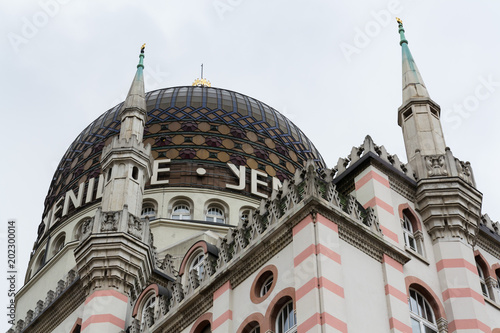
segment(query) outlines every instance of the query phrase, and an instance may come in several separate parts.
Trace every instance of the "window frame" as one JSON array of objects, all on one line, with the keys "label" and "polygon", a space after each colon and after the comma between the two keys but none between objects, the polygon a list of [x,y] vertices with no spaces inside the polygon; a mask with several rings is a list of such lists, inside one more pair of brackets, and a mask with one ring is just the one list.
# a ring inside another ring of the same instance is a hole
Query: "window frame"
[{"label": "window frame", "polygon": [[[284,304],[277,313],[275,325],[275,333],[293,333],[297,332],[297,322],[295,309],[293,304],[293,300],[290,300]],[[290,316],[293,320],[291,324],[290,322]],[[293,314],[293,318],[289,315]]]},{"label": "window frame", "polygon": [[201,282],[204,272],[204,263],[206,260],[206,255],[202,249],[200,249],[191,255],[191,258],[189,264],[188,274],[187,277],[194,269],[197,273],[198,278]]},{"label": "window frame", "polygon": [[[176,201],[172,207],[171,215],[171,219],[178,220],[191,220],[192,218],[192,210],[190,204],[186,202],[182,201],[178,201],[177,203]],[[187,209],[187,214],[185,211],[176,214],[176,209],[180,208],[185,208],[186,211]],[[178,218],[173,216],[178,215]]]},{"label": "window frame", "polygon": [[141,326],[141,331],[145,329],[146,329],[146,322],[145,320],[146,316],[146,312],[148,308],[152,308],[153,310],[153,319],[154,317],[154,313],[155,311],[157,298],[155,293],[152,293],[146,297],[144,302],[141,307],[141,314],[140,312],[141,318],[141,322],[140,320]]},{"label": "window frame", "polygon": [[406,249],[415,253],[425,258],[425,254],[423,240],[423,234],[420,228],[420,222],[411,209],[409,205],[405,204],[400,206],[400,219],[402,228],[404,244]]},{"label": "window frame", "polygon": [[[205,216],[205,221],[208,222],[220,223],[225,224],[226,222],[226,218],[224,208],[218,205],[212,204],[207,207],[207,210]],[[217,215],[210,212],[213,211],[219,211],[221,215]]]},{"label": "window frame", "polygon": [[62,232],[55,238],[52,247],[52,256],[56,255],[58,253],[63,249],[66,244],[66,236],[65,232]]},{"label": "window frame", "polygon": [[478,273],[482,294],[485,297],[489,299],[491,299],[490,290],[489,292],[488,286],[486,282],[486,278],[482,266],[481,268],[481,264],[476,260],[476,266]]},{"label": "window frame", "polygon": [[272,290],[274,279],[274,275],[272,274],[269,275],[264,281],[261,286],[259,294],[260,297],[264,297],[266,295]]},{"label": "window frame", "polygon": [[[157,207],[153,202],[147,201],[145,202],[143,202],[141,209],[141,218],[145,218],[147,217],[151,220],[156,218],[157,216]],[[154,214],[150,214],[149,212],[145,212],[146,209],[151,209]]]},{"label": "window frame", "polygon": [[[409,291],[409,299],[408,303],[410,315],[410,320],[418,323],[420,332],[422,333],[426,333],[425,328],[431,329],[436,333],[440,332],[439,331],[434,310],[424,295],[414,289],[410,288]],[[415,304],[417,313],[413,311],[413,304]],[[430,313],[432,321],[427,318]],[[413,322],[411,322],[412,332],[413,330]],[[415,297],[412,297],[414,293]],[[420,298],[421,302],[418,302]]]}]

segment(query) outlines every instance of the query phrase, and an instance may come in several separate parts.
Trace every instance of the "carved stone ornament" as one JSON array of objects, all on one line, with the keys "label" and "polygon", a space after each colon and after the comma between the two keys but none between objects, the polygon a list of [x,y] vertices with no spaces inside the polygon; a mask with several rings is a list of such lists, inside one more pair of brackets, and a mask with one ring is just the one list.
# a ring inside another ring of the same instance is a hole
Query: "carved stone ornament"
[{"label": "carved stone ornament", "polygon": [[456,160],[456,165],[459,177],[463,179],[466,183],[472,184],[472,176],[471,167],[469,162],[464,162],[457,159]]},{"label": "carved stone ornament", "polygon": [[78,239],[81,241],[89,237],[92,232],[93,223],[94,219],[90,217],[87,217],[82,223]]},{"label": "carved stone ornament", "polygon": [[143,238],[142,237],[143,231],[143,222],[138,218],[132,215],[129,215],[128,224],[128,228],[127,232],[133,236],[139,239]]},{"label": "carved stone ornament", "polygon": [[102,214],[101,221],[101,232],[108,232],[117,231],[118,224],[119,218],[119,212],[105,212]]},{"label": "carved stone ornament", "polygon": [[445,164],[445,156],[443,155],[432,155],[430,156],[425,156],[425,163],[427,168],[428,174],[428,176],[444,176],[448,175]]}]

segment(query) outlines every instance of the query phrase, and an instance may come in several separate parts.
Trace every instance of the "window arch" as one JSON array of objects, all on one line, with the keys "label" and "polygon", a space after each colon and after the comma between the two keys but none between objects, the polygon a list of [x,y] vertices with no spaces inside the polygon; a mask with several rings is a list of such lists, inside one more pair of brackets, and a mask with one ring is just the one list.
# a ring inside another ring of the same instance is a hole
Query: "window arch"
[{"label": "window arch", "polygon": [[265,320],[264,316],[260,313],[257,313],[257,312],[250,315],[244,320],[236,331],[238,333],[262,333],[266,332],[265,324]]},{"label": "window arch", "polygon": [[37,272],[45,265],[46,259],[46,254],[45,250],[42,250],[37,259],[35,263],[35,272]]},{"label": "window arch", "polygon": [[279,311],[276,318],[275,329],[275,333],[289,333],[296,332],[297,324],[296,316],[295,311],[292,300],[289,300]]},{"label": "window arch", "polygon": [[211,333],[212,315],[212,313],[205,313],[198,318],[193,325],[190,331],[190,333]]},{"label": "window arch", "polygon": [[188,202],[180,201],[175,203],[172,209],[172,211],[171,218],[177,220],[188,220],[192,219],[191,208]]},{"label": "window arch", "polygon": [[476,265],[479,277],[481,288],[483,296],[490,298],[488,297],[490,297],[488,289],[486,284],[485,275],[483,269],[479,263],[479,262],[476,261]]},{"label": "window arch", "polygon": [[199,281],[203,278],[205,266],[204,268],[205,254],[201,249],[193,253],[192,258],[189,267],[189,272],[195,271],[197,274]]},{"label": "window arch", "polygon": [[[405,279],[405,283],[408,296],[408,300],[410,297],[410,290],[414,290],[424,297],[425,299],[431,307],[435,317],[439,332],[444,332],[448,326],[448,324],[444,307],[436,293],[433,291],[431,287],[422,280],[414,276],[407,276]],[[433,332],[432,330],[429,332]]]},{"label": "window arch", "polygon": [[260,328],[260,326],[256,326],[250,330],[249,333],[261,333]]},{"label": "window arch", "polygon": [[[286,310],[285,305],[291,304],[292,309],[295,309],[295,289],[292,287],[288,287],[278,292],[272,299],[264,316],[266,320],[266,329],[274,330],[275,328],[279,328],[278,322],[278,318],[282,310]],[[288,325],[292,329],[288,331],[276,331],[275,333],[281,332],[285,332],[289,333],[296,332],[296,327],[291,326],[288,320]],[[295,310],[292,317],[288,316],[292,321],[295,320]],[[289,311],[288,315],[291,313]]]},{"label": "window arch", "polygon": [[403,232],[403,237],[406,247],[424,256],[423,235],[422,231],[421,224],[415,213],[407,203],[399,206],[399,213],[401,221]]},{"label": "window arch", "polygon": [[141,330],[145,330],[148,327],[153,324],[154,318],[154,314],[156,302],[156,296],[154,292],[147,296],[147,297],[144,303],[141,308]]},{"label": "window arch", "polygon": [[146,201],[145,203],[144,201],[141,211],[141,218],[146,218],[147,216],[150,220],[156,218],[157,211],[156,210],[156,204],[150,201]]},{"label": "window arch", "polygon": [[494,283],[494,279],[493,274],[490,270],[489,265],[481,254],[477,249],[474,253],[475,255],[476,266],[478,273],[480,284],[481,289],[483,296],[494,300]]},{"label": "window arch", "polygon": [[208,206],[207,211],[205,217],[205,221],[209,222],[224,223],[225,223],[226,219],[223,208],[221,206],[212,204]]},{"label": "window arch", "polygon": [[58,235],[55,239],[53,243],[52,250],[52,255],[58,254],[57,253],[61,250],[62,250],[65,244],[65,234],[63,231],[62,233]]},{"label": "window arch", "polygon": [[433,309],[427,300],[424,296],[414,289],[409,288],[409,292],[410,296],[409,301],[411,326],[414,333],[438,333],[438,329],[436,321],[436,317],[434,313]]}]

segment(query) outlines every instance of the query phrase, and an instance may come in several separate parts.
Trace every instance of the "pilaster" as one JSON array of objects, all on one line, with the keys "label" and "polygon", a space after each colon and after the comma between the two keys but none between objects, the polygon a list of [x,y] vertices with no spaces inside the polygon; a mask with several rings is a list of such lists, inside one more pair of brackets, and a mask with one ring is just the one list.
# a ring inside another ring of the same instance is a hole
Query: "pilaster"
[{"label": "pilaster", "polygon": [[233,306],[233,293],[229,280],[224,285],[214,292],[213,297],[213,307],[212,311],[213,315],[212,332],[219,333],[232,332],[233,330],[232,310]]},{"label": "pilaster", "polygon": [[401,228],[399,219],[395,217],[395,213],[392,204],[392,196],[388,176],[383,173],[378,169],[373,166],[369,166],[355,178],[355,186],[356,190],[355,195],[358,201],[362,204],[364,208],[372,207],[379,219],[382,232],[387,240],[394,245],[399,246],[399,241],[401,238]]},{"label": "pilaster", "polygon": [[408,299],[403,271],[403,265],[388,256],[384,254],[383,261],[383,269],[385,285],[386,302],[389,314],[389,324],[391,333],[401,332],[404,333],[411,333],[412,331],[409,320],[410,317],[408,303]]},{"label": "pilaster", "polygon": [[296,308],[298,327],[298,332],[347,332],[347,319],[343,285],[343,277],[337,224],[320,215],[309,216],[294,227],[293,232],[294,273],[296,292]]}]

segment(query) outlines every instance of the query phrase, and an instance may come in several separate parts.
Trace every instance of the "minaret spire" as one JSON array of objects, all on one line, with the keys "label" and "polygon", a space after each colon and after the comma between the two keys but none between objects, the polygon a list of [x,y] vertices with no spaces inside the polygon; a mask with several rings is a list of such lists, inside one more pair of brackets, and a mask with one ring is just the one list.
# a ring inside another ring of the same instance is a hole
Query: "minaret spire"
[{"label": "minaret spire", "polygon": [[[397,18],[399,28],[400,42],[402,50],[402,82],[403,102],[398,111],[398,123],[402,128],[408,161],[417,174],[418,178],[427,177],[427,173],[426,166],[429,166],[430,157],[440,156],[444,155],[446,146],[440,120],[440,106],[430,98],[419,71],[410,51],[401,19]],[[439,173],[433,167],[431,173]]]},{"label": "minaret spire", "polygon": [[119,136],[115,136],[110,144],[104,147],[101,159],[101,165],[106,181],[103,191],[102,208],[103,212],[123,210],[126,204],[129,213],[136,217],[141,216],[142,199],[145,183],[151,176],[152,159],[149,145],[143,143],[143,137],[147,116],[144,85],[143,64],[145,44],[141,48],[136,73],[125,101],[121,110],[121,126]]},{"label": "minaret spire", "polygon": [[417,98],[429,98],[429,95],[419,71],[410,51],[408,46],[408,42],[406,38],[402,20],[397,17],[398,26],[399,24],[400,43],[402,50],[402,73],[403,95],[403,104],[407,103],[410,99]]},{"label": "minaret spire", "polygon": [[84,320],[88,324],[82,331],[86,333],[115,332],[124,332],[127,318],[131,311],[130,307],[138,293],[146,287],[155,265],[155,261],[152,235],[148,218],[141,218],[141,212],[145,183],[151,178],[153,161],[150,145],[143,142],[144,127],[147,119],[143,72],[144,44],[139,57],[139,62],[135,76],[121,111],[121,125],[120,134],[115,136],[103,149],[101,157],[101,168],[105,180],[101,203],[89,225],[87,238],[81,241],[75,251],[75,258],[81,283],[87,295],[83,311],[83,318],[99,317],[105,319],[100,321]]},{"label": "minaret spire", "polygon": [[143,63],[144,57],[145,44],[143,43],[139,57],[139,62],[137,66],[137,70],[126,98],[121,111],[122,125],[120,133],[120,138],[129,139],[133,135],[137,136],[137,140],[141,143],[143,135],[144,127],[146,120],[146,107],[145,96],[144,73],[143,75],[144,65]]}]

